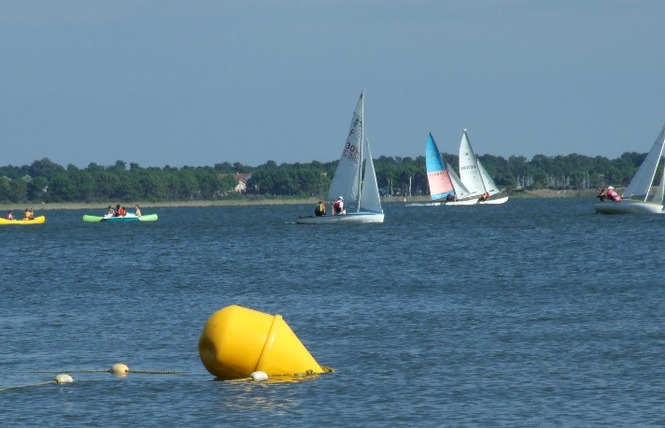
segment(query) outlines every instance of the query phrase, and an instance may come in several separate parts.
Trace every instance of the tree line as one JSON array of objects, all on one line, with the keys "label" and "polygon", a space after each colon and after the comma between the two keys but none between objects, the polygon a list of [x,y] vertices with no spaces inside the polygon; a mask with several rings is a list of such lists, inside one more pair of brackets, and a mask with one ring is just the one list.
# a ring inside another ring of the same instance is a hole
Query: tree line
[{"label": "tree line", "polygon": [[[45,158],[28,165],[0,167],[0,202],[8,203],[29,202],[99,202],[128,201],[156,202],[244,198],[252,196],[325,197],[338,161],[284,164],[277,165],[273,160],[256,167],[227,162],[201,167],[141,167],[137,164],[118,160],[114,165],[106,166],[91,163],[84,169],[70,164],[65,168]],[[538,155],[529,160],[522,156],[501,157],[486,154],[478,157],[498,186],[507,191],[518,189],[581,189],[600,188],[609,184],[619,187],[626,186],[647,154],[631,152],[611,160],[601,156],[591,157],[575,154],[553,157]],[[381,156],[374,161],[381,194],[387,196],[416,196],[429,194],[424,155],[414,158]],[[451,154],[443,154],[453,169],[457,170],[458,156]],[[238,186],[239,176],[243,179],[242,186]]]}]

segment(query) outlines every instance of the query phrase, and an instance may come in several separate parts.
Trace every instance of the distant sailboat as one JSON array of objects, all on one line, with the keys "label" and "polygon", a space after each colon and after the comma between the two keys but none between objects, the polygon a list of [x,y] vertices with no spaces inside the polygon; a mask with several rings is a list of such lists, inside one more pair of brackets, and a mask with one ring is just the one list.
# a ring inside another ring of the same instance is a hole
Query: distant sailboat
[{"label": "distant sailboat", "polygon": [[497,198],[493,198],[493,196],[499,194],[500,191],[475,154],[469,140],[465,129],[462,136],[459,149],[459,176],[462,182],[473,197],[477,198],[480,204],[501,204],[506,202],[509,198],[508,196]]},{"label": "distant sailboat", "polygon": [[623,214],[628,213],[643,214],[663,214],[663,193],[665,189],[665,167],[658,187],[654,185],[654,179],[659,165],[663,156],[663,152],[665,147],[665,126],[664,126],[643,162],[622,194],[622,198],[619,202],[609,200],[596,203],[594,206],[596,212],[606,214]]},{"label": "distant sailboat", "polygon": [[341,158],[334,174],[328,194],[329,200],[335,200],[341,195],[344,199],[345,204],[355,205],[355,211],[347,206],[345,215],[310,216],[306,215],[299,216],[295,222],[299,224],[325,224],[340,223],[347,224],[370,223],[383,223],[384,215],[381,204],[375,170],[369,144],[364,132],[364,93],[361,93],[354,113]]}]

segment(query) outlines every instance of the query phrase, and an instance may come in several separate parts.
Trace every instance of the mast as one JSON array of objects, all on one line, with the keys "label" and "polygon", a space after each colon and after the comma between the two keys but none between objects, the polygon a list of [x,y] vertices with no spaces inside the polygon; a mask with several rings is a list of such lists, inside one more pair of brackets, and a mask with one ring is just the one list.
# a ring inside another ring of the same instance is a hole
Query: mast
[{"label": "mast", "polygon": [[364,107],[364,92],[361,92],[361,110],[360,114],[361,124],[361,131],[359,148],[358,177],[357,213],[361,208],[362,186],[363,180],[362,174],[363,176],[363,159],[365,142]]}]

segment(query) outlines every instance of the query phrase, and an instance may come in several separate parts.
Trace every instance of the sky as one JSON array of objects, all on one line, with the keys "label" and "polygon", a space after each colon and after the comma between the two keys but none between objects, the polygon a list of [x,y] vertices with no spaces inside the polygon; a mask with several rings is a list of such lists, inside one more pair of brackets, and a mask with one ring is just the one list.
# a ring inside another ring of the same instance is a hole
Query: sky
[{"label": "sky", "polygon": [[22,166],[46,158],[63,166],[114,165],[118,160],[146,167],[210,166],[225,162],[256,166],[269,162],[288,163],[336,160],[340,157],[359,93],[365,92],[365,130],[375,157],[423,157],[429,131],[443,153],[456,153],[464,128],[476,152],[504,157],[577,154],[615,159],[625,152],[647,152],[665,122],[665,0],[191,0],[66,0],[0,1],[0,165]]}]

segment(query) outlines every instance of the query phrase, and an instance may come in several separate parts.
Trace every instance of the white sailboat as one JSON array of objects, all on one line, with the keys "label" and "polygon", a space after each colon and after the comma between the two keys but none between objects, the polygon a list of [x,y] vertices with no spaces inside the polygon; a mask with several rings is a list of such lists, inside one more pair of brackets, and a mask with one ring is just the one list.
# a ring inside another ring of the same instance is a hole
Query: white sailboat
[{"label": "white sailboat", "polygon": [[500,191],[475,154],[467,136],[466,128],[464,129],[459,149],[459,177],[472,196],[477,198],[479,204],[503,204],[508,200],[509,196],[499,197],[493,197],[501,192]]},{"label": "white sailboat", "polygon": [[372,223],[383,223],[384,218],[373,161],[368,140],[365,136],[364,127],[364,93],[361,93],[352,118],[351,124],[340,160],[334,175],[328,194],[328,200],[335,200],[341,195],[344,199],[346,210],[346,215],[327,215],[323,216],[307,215],[299,216],[295,222],[299,224],[349,224]]},{"label": "white sailboat", "polygon": [[610,214],[624,214],[628,213],[643,214],[663,214],[663,193],[665,189],[665,168],[659,185],[654,186],[654,178],[662,158],[665,145],[665,126],[664,126],[643,162],[640,166],[623,193],[620,201],[607,200],[593,204],[597,213]]}]

